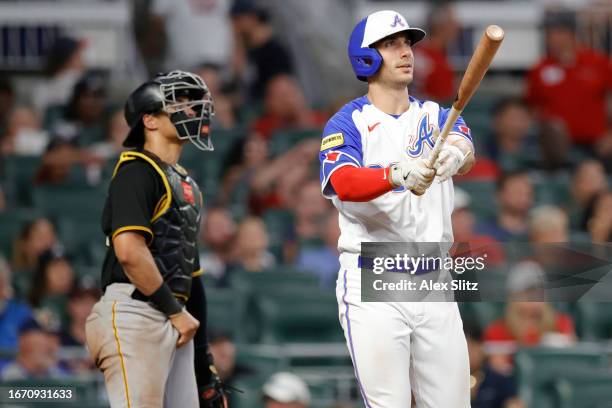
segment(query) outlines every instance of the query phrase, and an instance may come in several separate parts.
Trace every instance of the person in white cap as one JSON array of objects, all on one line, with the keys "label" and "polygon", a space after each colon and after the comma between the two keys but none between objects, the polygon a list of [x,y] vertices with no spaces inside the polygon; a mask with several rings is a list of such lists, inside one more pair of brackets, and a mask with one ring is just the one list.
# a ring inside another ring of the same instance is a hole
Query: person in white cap
[{"label": "person in white cap", "polygon": [[415,63],[412,47],[426,36],[423,30],[411,27],[399,12],[384,10],[369,15],[356,25],[349,39],[348,55],[357,79],[368,83],[368,93],[346,104],[329,121],[324,129],[320,152],[320,181],[323,195],[331,200],[338,210],[341,233],[338,244],[341,268],[336,288],[340,319],[363,399],[367,408],[409,408],[413,394],[418,408],[466,408],[470,406],[470,379],[467,347],[459,311],[455,302],[361,302],[361,267],[367,270],[373,259],[360,256],[362,242],[453,243],[451,219],[454,194],[452,176],[468,172],[474,164],[473,144],[470,131],[462,117],[458,118],[437,160],[430,169],[427,160],[434,146],[436,130],[444,126],[450,111],[433,101],[419,100],[409,95]]},{"label": "person in white cap", "polygon": [[300,377],[288,372],[279,372],[270,377],[263,387],[263,392],[265,404],[265,408],[308,408],[310,403],[310,393],[308,387]]}]

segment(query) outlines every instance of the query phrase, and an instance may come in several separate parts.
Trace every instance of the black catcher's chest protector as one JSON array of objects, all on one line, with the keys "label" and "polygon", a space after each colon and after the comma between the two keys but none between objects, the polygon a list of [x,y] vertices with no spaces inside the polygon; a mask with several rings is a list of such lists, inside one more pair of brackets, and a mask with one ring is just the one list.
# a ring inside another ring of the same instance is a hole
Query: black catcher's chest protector
[{"label": "black catcher's chest protector", "polygon": [[166,176],[172,196],[168,205],[164,205],[168,198],[160,200],[161,208],[155,208],[159,213],[152,223],[154,236],[150,249],[160,272],[164,280],[170,287],[175,296],[187,300],[191,291],[192,274],[197,273],[199,268],[197,243],[202,207],[202,198],[200,190],[191,177],[182,169],[177,169],[164,163],[159,163]]},{"label": "black catcher's chest protector", "polygon": [[127,151],[122,153],[118,167],[124,162],[132,160],[143,160],[154,168],[163,181],[165,192],[156,205],[151,220],[153,237],[149,244],[149,248],[163,279],[169,286],[175,296],[186,303],[191,291],[192,276],[199,275],[199,265],[197,243],[202,207],[202,195],[197,185],[184,169],[179,166],[174,167],[161,161],[156,157],[146,152]]}]

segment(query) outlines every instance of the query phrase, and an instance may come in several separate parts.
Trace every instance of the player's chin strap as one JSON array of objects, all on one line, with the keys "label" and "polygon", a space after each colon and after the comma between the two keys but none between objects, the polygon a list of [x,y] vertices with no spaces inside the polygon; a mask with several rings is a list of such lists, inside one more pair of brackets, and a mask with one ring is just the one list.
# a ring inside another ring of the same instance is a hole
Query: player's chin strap
[{"label": "player's chin strap", "polygon": [[204,350],[200,351],[196,350],[196,360],[195,364],[196,370],[196,380],[198,388],[198,395],[201,408],[228,408],[228,395],[232,392],[238,392],[242,393],[243,391],[223,383],[219,377],[215,367],[212,355],[208,351]]}]

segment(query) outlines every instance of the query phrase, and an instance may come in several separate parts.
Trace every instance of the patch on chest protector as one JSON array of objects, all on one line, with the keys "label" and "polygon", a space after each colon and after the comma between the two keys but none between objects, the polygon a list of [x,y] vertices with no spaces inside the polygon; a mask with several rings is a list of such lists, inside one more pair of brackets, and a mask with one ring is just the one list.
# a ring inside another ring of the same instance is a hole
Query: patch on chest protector
[{"label": "patch on chest protector", "polygon": [[335,133],[330,135],[323,138],[322,140],[321,147],[321,151],[327,150],[327,149],[339,146],[343,144],[344,144],[344,137],[342,133]]}]

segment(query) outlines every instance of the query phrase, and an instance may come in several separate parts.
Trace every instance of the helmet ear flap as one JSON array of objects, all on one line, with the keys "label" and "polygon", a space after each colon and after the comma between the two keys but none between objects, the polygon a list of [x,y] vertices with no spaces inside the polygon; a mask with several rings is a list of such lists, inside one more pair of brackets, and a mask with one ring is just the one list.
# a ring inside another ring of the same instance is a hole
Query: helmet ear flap
[{"label": "helmet ear flap", "polygon": [[378,50],[371,48],[362,48],[357,52],[350,56],[351,63],[354,71],[358,79],[362,81],[367,81],[367,78],[373,75],[378,71],[382,64],[383,59]]}]

